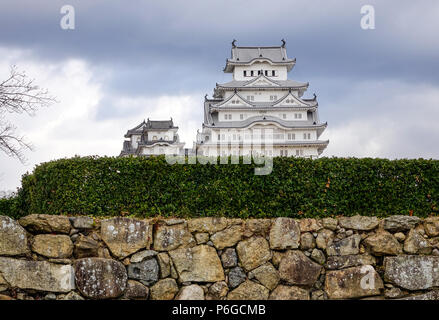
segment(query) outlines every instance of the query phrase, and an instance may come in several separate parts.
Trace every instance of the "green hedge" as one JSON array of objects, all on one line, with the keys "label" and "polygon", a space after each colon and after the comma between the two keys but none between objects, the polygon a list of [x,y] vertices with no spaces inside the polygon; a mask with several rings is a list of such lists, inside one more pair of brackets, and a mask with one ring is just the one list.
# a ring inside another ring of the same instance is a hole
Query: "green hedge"
[{"label": "green hedge", "polygon": [[17,204],[18,198],[16,197],[12,197],[10,198],[0,198],[0,215],[4,215],[9,216],[15,218],[19,218],[22,214],[18,208],[17,210]]},{"label": "green hedge", "polygon": [[19,191],[16,206],[20,215],[37,213],[109,216],[113,215],[156,216],[192,216],[269,217],[278,216],[301,217],[345,215],[358,214],[384,216],[398,214],[424,216],[438,213],[439,193],[439,160],[403,160],[340,158],[321,158],[316,160],[280,157],[274,159],[273,173],[265,176],[254,175],[254,165],[189,164],[181,165],[168,165],[163,157],[141,158],[77,157],[44,163],[36,167],[33,173],[23,176],[22,187]]}]

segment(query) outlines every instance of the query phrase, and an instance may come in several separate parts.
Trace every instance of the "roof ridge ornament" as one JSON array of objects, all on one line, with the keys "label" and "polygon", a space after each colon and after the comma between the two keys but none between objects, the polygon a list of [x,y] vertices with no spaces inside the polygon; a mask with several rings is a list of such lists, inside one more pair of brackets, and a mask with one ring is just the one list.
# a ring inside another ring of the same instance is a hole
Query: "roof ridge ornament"
[{"label": "roof ridge ornament", "polygon": [[235,44],[237,40],[235,39],[234,38],[232,42],[231,45],[232,43],[232,48],[236,48],[236,44]]},{"label": "roof ridge ornament", "polygon": [[281,47],[284,48],[285,48],[286,42],[283,38],[282,41],[281,39],[282,43]]}]

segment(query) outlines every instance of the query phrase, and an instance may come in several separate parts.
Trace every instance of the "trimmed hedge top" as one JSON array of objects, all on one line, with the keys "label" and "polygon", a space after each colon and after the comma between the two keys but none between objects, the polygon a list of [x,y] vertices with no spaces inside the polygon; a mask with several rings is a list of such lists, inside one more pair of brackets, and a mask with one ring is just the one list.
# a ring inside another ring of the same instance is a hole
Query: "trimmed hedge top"
[{"label": "trimmed hedge top", "polygon": [[122,214],[146,217],[159,215],[192,217],[201,216],[256,217],[274,217],[279,216],[302,217],[346,215],[350,216],[355,214],[385,216],[396,214],[426,216],[438,213],[439,193],[439,160],[394,160],[363,158],[328,158],[312,159],[279,157],[274,159],[273,173],[263,176],[254,174],[255,165],[242,164],[238,165],[200,164],[169,165],[163,156],[146,158],[79,157],[48,162],[35,167],[34,173],[23,175],[22,187],[8,209],[0,204],[0,210],[11,211],[10,215],[18,216],[34,213],[109,216]]}]

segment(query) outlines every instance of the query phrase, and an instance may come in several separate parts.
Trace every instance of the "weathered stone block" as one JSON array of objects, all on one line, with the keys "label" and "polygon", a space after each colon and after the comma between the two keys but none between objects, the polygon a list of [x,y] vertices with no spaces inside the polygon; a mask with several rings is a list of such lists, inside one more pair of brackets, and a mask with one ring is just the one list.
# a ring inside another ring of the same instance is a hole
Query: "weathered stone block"
[{"label": "weathered stone block", "polygon": [[385,270],[384,279],[396,285],[409,290],[423,290],[439,286],[439,257],[435,256],[422,256],[400,255],[402,256],[390,257],[384,257],[384,264]]},{"label": "weathered stone block", "polygon": [[326,273],[325,290],[330,299],[340,299],[357,298],[378,295],[383,287],[383,282],[373,267],[369,265],[354,267],[336,271],[329,271]]},{"label": "weathered stone block", "polygon": [[384,229],[389,231],[392,232],[396,232],[409,230],[413,228],[421,221],[419,217],[411,216],[395,215],[384,219],[384,221],[383,225]]},{"label": "weathered stone block", "polygon": [[159,281],[153,286],[151,287],[150,292],[150,296],[152,300],[170,300],[174,299],[175,296],[179,290],[176,282],[174,279],[166,278],[168,279],[163,279]]},{"label": "weathered stone block", "polygon": [[439,234],[439,217],[429,217],[424,220],[424,229],[428,236],[433,237],[438,236]]},{"label": "weathered stone block", "polygon": [[379,256],[386,255],[396,255],[402,253],[402,246],[394,236],[390,233],[384,230],[380,230],[375,234],[368,237],[363,241],[364,244],[372,254]]},{"label": "weathered stone block", "polygon": [[236,268],[232,268],[228,274],[228,282],[231,289],[232,287],[232,289],[236,287],[246,280],[247,277],[246,274],[243,269],[239,267],[234,267]]},{"label": "weathered stone block", "polygon": [[229,227],[212,235],[210,238],[216,248],[219,250],[223,249],[227,247],[231,247],[233,246],[242,239],[243,235],[243,229],[242,225],[233,225]]},{"label": "weathered stone block", "polygon": [[124,297],[127,299],[140,300],[144,300],[148,298],[149,294],[149,288],[145,286],[141,283],[133,280],[128,280],[127,285],[126,292],[125,290]]},{"label": "weathered stone block", "polygon": [[155,257],[150,259],[144,260],[138,263],[132,263],[128,265],[127,270],[128,274],[128,278],[138,280],[145,285],[149,286],[153,284],[159,280],[159,266]]},{"label": "weathered stone block", "polygon": [[280,278],[279,273],[270,262],[265,264],[249,272],[249,278],[251,279],[255,278],[256,279],[269,290],[273,290],[278,285]]},{"label": "weathered stone block", "polygon": [[267,300],[269,295],[269,290],[263,286],[252,281],[247,280],[238,287],[229,293],[227,297],[228,300]]},{"label": "weathered stone block", "polygon": [[376,258],[368,254],[362,254],[361,255],[357,255],[335,256],[329,256],[325,266],[326,268],[331,270],[334,269],[342,269],[356,266],[367,265],[376,265]]},{"label": "weathered stone block", "polygon": [[74,246],[74,251],[73,251],[75,258],[80,259],[80,258],[91,257],[97,257],[99,254],[99,242],[88,236],[85,236],[81,234],[76,240]]},{"label": "weathered stone block", "polygon": [[65,235],[58,235],[42,234],[34,237],[32,245],[32,251],[49,258],[68,258],[72,256],[73,252],[73,244],[69,236]]},{"label": "weathered stone block", "polygon": [[126,270],[123,264],[115,260],[99,258],[83,258],[75,261],[74,267],[75,271],[75,281],[78,288],[82,295],[92,299],[103,299],[116,298],[122,295],[126,289],[127,279],[127,275]]},{"label": "weathered stone block", "polygon": [[429,254],[431,253],[433,248],[432,247],[429,243],[427,239],[425,239],[423,235],[415,229],[412,229],[405,240],[404,245],[404,250],[406,253],[415,254]]},{"label": "weathered stone block", "polygon": [[90,217],[86,216],[80,216],[78,217],[70,217],[70,221],[74,229],[90,229],[94,228],[94,219]]},{"label": "weathered stone block", "polygon": [[274,289],[270,295],[269,300],[310,300],[310,296],[308,291],[304,289],[295,286],[291,286],[279,285]]},{"label": "weathered stone block", "polygon": [[71,224],[67,216],[62,216],[42,214],[32,214],[19,219],[20,226],[21,225],[28,230],[33,233],[58,233],[69,234],[71,228]]},{"label": "weathered stone block", "polygon": [[281,261],[279,267],[279,271],[280,279],[294,285],[312,286],[317,280],[321,272],[322,266],[314,262],[310,259],[301,251],[296,250],[292,250],[287,252]]},{"label": "weathered stone block", "polygon": [[0,255],[5,255],[12,256],[25,254],[29,252],[27,239],[26,232],[23,227],[14,220],[9,217],[5,216],[0,216]]},{"label": "weathered stone block", "polygon": [[225,229],[228,225],[228,221],[226,218],[222,217],[203,217],[205,218],[200,218],[192,219],[188,220],[188,227],[190,232],[206,232],[210,234],[212,234]]},{"label": "weathered stone block", "polygon": [[272,256],[268,243],[264,238],[259,236],[257,236],[244,240],[238,243],[237,247],[236,247],[239,259],[244,269],[248,271],[252,270],[270,260]]},{"label": "weathered stone block", "polygon": [[200,286],[196,285],[188,285],[190,286],[185,286],[181,288],[175,299],[176,300],[204,300],[204,291]]},{"label": "weathered stone block", "polygon": [[109,248],[113,255],[117,256],[118,258],[122,259],[139,250],[145,248],[149,249],[152,241],[152,237],[151,235],[152,229],[150,225],[144,221],[135,219],[119,217],[102,221],[101,226],[101,235],[102,239]]},{"label": "weathered stone block", "polygon": [[377,217],[373,217],[356,215],[357,216],[349,217],[343,217],[339,218],[339,224],[342,228],[349,229],[367,231],[371,230],[377,227],[379,223],[379,219]]},{"label": "weathered stone block", "polygon": [[221,255],[221,260],[224,268],[228,268],[237,266],[238,260],[237,254],[235,249],[233,248],[226,248]]},{"label": "weathered stone block", "polygon": [[323,227],[323,226],[320,220],[315,219],[311,218],[305,218],[298,220],[299,224],[299,228],[301,232],[313,232],[321,230]]},{"label": "weathered stone block", "polygon": [[197,245],[195,240],[189,231],[185,222],[181,224],[171,225],[156,225],[156,229],[154,233],[154,250],[161,251],[168,251],[176,249],[180,247],[191,247]]},{"label": "weathered stone block", "polygon": [[270,248],[276,250],[291,249],[295,249],[299,247],[300,237],[301,232],[299,228],[299,224],[294,219],[281,217],[275,219],[271,227],[270,234]]},{"label": "weathered stone block", "polygon": [[361,240],[361,236],[357,234],[356,234],[340,240],[332,242],[327,248],[326,251],[329,256],[334,255],[349,255],[358,254],[359,252],[359,245]]},{"label": "weathered stone block", "polygon": [[169,253],[180,278],[181,282],[215,282],[224,280],[224,272],[219,258],[215,249],[212,247],[205,245],[200,245],[192,248],[183,248],[170,251]]},{"label": "weathered stone block", "polygon": [[21,289],[31,289],[50,292],[68,292],[75,289],[73,270],[70,265],[55,264],[44,261],[30,261],[13,259],[13,258],[0,257],[0,273],[6,281],[12,287],[17,287]]}]

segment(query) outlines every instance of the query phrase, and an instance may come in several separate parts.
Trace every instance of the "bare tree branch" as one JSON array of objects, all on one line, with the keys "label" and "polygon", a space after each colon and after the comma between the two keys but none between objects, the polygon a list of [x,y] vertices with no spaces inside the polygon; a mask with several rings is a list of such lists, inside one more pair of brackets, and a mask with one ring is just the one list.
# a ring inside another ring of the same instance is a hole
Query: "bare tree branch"
[{"label": "bare tree branch", "polygon": [[49,106],[57,101],[54,97],[50,96],[46,89],[42,89],[35,85],[33,79],[29,79],[24,72],[19,72],[16,66],[12,66],[9,77],[0,83],[0,150],[7,154],[8,156],[18,158],[21,162],[25,161],[24,150],[32,150],[31,144],[27,142],[24,137],[17,134],[17,128],[5,119],[7,113],[15,113],[20,114],[24,113],[33,116],[38,109]]}]

